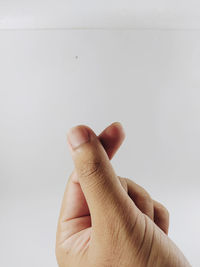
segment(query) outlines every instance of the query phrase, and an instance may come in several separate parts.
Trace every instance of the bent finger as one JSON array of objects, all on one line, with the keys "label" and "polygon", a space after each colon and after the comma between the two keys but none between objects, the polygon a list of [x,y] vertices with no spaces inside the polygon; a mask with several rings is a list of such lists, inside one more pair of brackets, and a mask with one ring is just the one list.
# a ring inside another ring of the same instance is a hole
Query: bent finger
[{"label": "bent finger", "polygon": [[140,211],[146,215],[151,219],[153,220],[154,218],[154,212],[153,201],[151,197],[147,191],[142,187],[131,180],[127,178],[119,177],[126,180],[127,186],[127,192],[129,196],[133,201]]},{"label": "bent finger", "polygon": [[164,233],[168,234],[169,226],[169,213],[165,206],[159,202],[154,200],[153,199],[154,207],[154,221],[159,228],[164,231]]}]

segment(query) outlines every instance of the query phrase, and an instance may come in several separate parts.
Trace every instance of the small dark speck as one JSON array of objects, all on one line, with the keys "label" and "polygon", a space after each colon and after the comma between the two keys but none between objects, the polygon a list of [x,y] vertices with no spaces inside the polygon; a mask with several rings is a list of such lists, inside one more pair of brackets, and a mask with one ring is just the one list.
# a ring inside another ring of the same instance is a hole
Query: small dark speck
[{"label": "small dark speck", "polygon": [[78,56],[75,56],[76,59],[78,59]]}]

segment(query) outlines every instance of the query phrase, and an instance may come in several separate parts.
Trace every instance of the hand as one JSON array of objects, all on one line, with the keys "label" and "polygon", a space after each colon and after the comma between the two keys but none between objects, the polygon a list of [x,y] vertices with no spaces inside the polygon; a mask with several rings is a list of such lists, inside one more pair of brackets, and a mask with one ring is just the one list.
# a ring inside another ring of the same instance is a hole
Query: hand
[{"label": "hand", "polygon": [[163,205],[156,201],[152,200],[149,194],[141,187],[127,178],[118,177],[115,173],[110,161],[113,156],[121,144],[125,136],[122,128],[119,123],[114,123],[103,131],[98,138],[95,134],[89,127],[82,125],[72,128],[68,136],[68,141],[75,167],[68,181],[62,204],[58,225],[56,241],[56,255],[58,263],[60,267],[134,267],[145,267],[149,266],[156,267],[185,267],[190,265],[182,253],[170,239],[167,235],[169,224],[169,214]]}]

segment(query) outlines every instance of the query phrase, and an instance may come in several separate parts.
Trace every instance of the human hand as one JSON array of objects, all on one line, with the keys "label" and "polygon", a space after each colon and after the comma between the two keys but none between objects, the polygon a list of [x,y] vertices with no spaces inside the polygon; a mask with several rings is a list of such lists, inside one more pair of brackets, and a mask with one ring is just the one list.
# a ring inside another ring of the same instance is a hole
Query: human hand
[{"label": "human hand", "polygon": [[[58,225],[56,243],[56,255],[58,263],[60,267],[108,267],[144,267],[148,266],[159,267],[173,267],[190,266],[185,257],[167,235],[169,223],[169,216],[165,207],[156,201],[152,200],[149,194],[141,187],[127,178],[118,177],[115,173],[110,161],[124,139],[124,133],[119,123],[115,123],[103,131],[98,138],[88,126],[79,126],[72,128],[70,132],[77,146],[79,141],[74,138],[78,136],[80,141],[83,141],[83,135],[80,139],[80,134],[74,132],[81,129],[88,139],[76,148],[69,147],[74,161],[75,169],[72,173],[68,181],[62,204]],[[72,143],[70,136],[68,136],[68,141]]]}]

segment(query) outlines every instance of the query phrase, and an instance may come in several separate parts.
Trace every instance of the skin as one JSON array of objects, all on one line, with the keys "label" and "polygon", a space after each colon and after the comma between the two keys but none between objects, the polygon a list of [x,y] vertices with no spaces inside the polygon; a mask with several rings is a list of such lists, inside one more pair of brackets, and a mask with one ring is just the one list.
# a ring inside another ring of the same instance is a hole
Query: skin
[{"label": "skin", "polygon": [[64,195],[59,218],[58,223],[56,239],[56,254],[58,265],[62,267],[149,267],[182,267],[191,266],[187,260],[179,249],[168,236],[169,220],[169,213],[165,207],[157,201],[153,200],[146,190],[129,179],[117,176],[110,162],[125,138],[125,134],[120,123],[117,122],[110,125],[98,136],[87,126],[83,125],[75,126],[88,132],[90,139],[87,143],[83,144],[76,149],[72,148],[68,137],[69,148],[73,159],[75,168],[69,178]]}]

